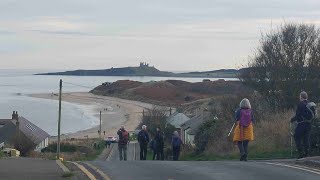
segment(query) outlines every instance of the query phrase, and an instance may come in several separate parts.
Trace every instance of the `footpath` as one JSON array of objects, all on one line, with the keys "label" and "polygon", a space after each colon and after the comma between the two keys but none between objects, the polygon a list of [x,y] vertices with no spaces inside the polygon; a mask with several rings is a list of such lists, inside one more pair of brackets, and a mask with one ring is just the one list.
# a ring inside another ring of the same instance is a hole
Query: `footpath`
[{"label": "footpath", "polygon": [[296,164],[301,165],[307,166],[309,167],[320,168],[320,156],[317,156],[313,157],[309,157],[300,159],[296,161]]},{"label": "footpath", "polygon": [[0,159],[0,179],[12,180],[25,179],[36,179],[34,180],[41,179],[56,180],[63,179],[62,175],[63,177],[64,172],[56,162],[55,160],[48,160],[29,158],[2,158],[4,159]]}]

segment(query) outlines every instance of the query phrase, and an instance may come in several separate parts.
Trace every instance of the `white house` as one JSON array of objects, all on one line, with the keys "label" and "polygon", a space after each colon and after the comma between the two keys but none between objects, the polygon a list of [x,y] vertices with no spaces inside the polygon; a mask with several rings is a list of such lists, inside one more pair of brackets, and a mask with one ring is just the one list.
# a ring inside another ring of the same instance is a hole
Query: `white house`
[{"label": "white house", "polygon": [[12,145],[13,143],[14,138],[19,134],[19,135],[23,135],[28,139],[35,144],[35,151],[40,151],[44,148],[48,146],[49,139],[47,139],[51,136],[46,132],[25,118],[20,116],[21,117],[19,117],[17,112],[14,111],[12,115],[12,119],[0,119],[0,142],[2,142],[5,144]]}]

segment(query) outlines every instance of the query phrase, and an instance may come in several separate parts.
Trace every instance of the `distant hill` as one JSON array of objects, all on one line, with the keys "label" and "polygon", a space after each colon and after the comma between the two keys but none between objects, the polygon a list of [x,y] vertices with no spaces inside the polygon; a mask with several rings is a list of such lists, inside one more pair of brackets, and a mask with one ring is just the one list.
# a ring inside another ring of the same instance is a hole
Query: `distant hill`
[{"label": "distant hill", "polygon": [[239,70],[233,69],[224,69],[212,71],[200,72],[178,73],[174,73],[165,71],[161,71],[155,68],[150,66],[146,63],[140,63],[140,66],[136,67],[111,68],[111,69],[89,70],[79,70],[60,72],[47,73],[35,74],[36,75],[59,75],[82,76],[146,76],[169,77],[191,77],[212,78],[233,78],[237,77]]},{"label": "distant hill", "polygon": [[185,103],[193,102],[198,100],[227,95],[236,95],[238,94],[244,96],[250,94],[254,91],[239,81],[227,81],[223,80],[204,82],[191,83],[189,82],[177,80],[157,81],[153,81],[142,83],[142,82],[126,80],[120,80],[115,82],[111,83],[106,82],[98,86],[89,92],[96,95],[111,96],[139,101],[146,102],[154,104],[171,105],[177,105]]}]

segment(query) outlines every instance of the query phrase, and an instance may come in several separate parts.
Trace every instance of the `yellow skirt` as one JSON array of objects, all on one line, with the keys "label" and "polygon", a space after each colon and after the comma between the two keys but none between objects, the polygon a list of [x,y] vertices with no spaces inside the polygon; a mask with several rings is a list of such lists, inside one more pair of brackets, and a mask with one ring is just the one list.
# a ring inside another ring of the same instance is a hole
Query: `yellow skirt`
[{"label": "yellow skirt", "polygon": [[237,126],[235,127],[233,140],[234,142],[239,141],[243,141],[245,140],[252,141],[254,140],[253,127],[252,123],[247,127],[242,127],[240,130],[239,122],[237,122]]}]

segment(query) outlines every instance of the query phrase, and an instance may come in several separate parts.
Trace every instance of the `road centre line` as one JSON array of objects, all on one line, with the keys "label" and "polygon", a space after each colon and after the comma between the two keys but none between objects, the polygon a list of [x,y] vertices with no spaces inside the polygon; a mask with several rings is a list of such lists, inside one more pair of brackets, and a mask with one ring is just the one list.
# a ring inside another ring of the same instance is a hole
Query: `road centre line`
[{"label": "road centre line", "polygon": [[274,163],[266,162],[266,164],[279,166],[286,167],[290,168],[297,169],[313,173],[319,175],[320,175],[320,170],[309,168],[304,167],[295,165],[296,166],[291,165],[276,163]]}]

